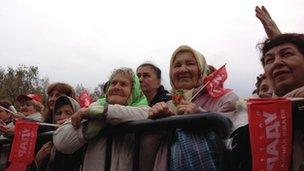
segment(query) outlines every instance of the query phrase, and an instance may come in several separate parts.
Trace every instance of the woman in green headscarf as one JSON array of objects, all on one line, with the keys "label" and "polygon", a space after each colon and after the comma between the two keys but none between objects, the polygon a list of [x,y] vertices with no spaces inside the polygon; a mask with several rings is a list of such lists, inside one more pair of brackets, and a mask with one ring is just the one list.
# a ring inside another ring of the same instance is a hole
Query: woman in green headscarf
[{"label": "woman in green headscarf", "polygon": [[[140,88],[139,80],[132,70],[127,68],[120,68],[113,72],[109,80],[105,97],[100,99],[88,108],[84,108],[73,114],[71,121],[71,123],[67,123],[63,126],[57,129],[53,138],[54,144],[57,150],[67,154],[72,153],[87,143],[88,143],[83,165],[83,170],[104,170],[105,164],[106,142],[106,138],[96,138],[100,130],[102,130],[107,124],[114,125],[125,122],[134,120],[147,119],[149,109],[147,100]],[[134,137],[131,135],[118,135],[113,137],[111,163],[111,170],[132,170]],[[88,119],[88,122],[81,123],[82,119]]]}]

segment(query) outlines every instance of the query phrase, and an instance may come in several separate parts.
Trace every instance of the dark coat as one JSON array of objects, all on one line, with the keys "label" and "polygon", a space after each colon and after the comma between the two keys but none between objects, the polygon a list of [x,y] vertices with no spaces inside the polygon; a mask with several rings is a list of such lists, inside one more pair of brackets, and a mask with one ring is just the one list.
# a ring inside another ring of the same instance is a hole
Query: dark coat
[{"label": "dark coat", "polygon": [[170,100],[171,100],[171,96],[170,96],[168,91],[164,89],[165,88],[162,85],[158,88],[158,92],[157,93],[149,104],[150,108],[151,107],[157,103],[160,102],[166,102]]}]

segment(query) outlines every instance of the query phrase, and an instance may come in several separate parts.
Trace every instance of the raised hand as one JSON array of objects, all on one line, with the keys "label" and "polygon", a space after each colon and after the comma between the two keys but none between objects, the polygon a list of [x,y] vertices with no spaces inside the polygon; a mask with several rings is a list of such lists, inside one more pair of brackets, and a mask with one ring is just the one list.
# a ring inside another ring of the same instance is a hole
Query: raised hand
[{"label": "raised hand", "polygon": [[256,6],[255,10],[256,14],[256,17],[260,20],[263,25],[263,26],[268,37],[271,38],[280,34],[282,34],[281,33],[275,22],[272,19],[266,8],[263,5],[261,8],[257,6]]}]

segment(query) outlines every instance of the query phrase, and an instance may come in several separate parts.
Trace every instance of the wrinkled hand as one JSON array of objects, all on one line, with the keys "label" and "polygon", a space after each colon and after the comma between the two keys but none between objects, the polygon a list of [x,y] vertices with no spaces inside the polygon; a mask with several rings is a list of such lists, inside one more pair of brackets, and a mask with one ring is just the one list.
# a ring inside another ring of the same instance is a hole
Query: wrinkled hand
[{"label": "wrinkled hand", "polygon": [[188,114],[192,114],[198,112],[198,107],[195,103],[184,101],[186,100],[182,100],[180,104],[177,107],[177,114],[179,115]]},{"label": "wrinkled hand", "polygon": [[304,97],[304,86],[299,88],[298,88],[290,92],[283,96],[286,97]]},{"label": "wrinkled hand", "polygon": [[175,114],[170,110],[170,109],[168,105],[164,102],[158,102],[160,103],[156,103],[154,106],[153,105],[149,111],[149,118],[151,119],[155,119],[163,117],[165,117],[170,116]]},{"label": "wrinkled hand", "polygon": [[82,119],[84,119],[88,117],[88,112],[89,112],[88,108],[82,108],[80,109],[75,113],[71,116],[72,126],[73,124],[74,129],[78,129],[80,127]]},{"label": "wrinkled hand", "polygon": [[281,33],[275,22],[272,19],[266,8],[263,5],[261,8],[257,6],[256,6],[255,10],[256,14],[256,17],[260,20],[263,25],[263,26],[268,37],[271,38],[280,34],[282,34]]},{"label": "wrinkled hand", "polygon": [[53,143],[50,141],[46,143],[41,147],[41,148],[36,155],[36,158],[35,158],[37,162],[37,163],[41,163],[48,155],[50,155],[52,147],[53,147]]}]

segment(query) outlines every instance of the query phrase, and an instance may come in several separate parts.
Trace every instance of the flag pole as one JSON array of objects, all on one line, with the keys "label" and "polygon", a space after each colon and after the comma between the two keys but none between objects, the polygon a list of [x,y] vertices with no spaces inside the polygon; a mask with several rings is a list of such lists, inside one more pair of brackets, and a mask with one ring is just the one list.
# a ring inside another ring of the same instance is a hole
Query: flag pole
[{"label": "flag pole", "polygon": [[6,111],[7,112],[11,113],[12,114],[16,114],[14,112],[1,106],[0,107],[1,109]]},{"label": "flag pole", "polygon": [[19,115],[19,114],[7,109],[2,106],[0,106],[0,109],[5,110],[5,111],[10,113],[14,115],[15,116],[20,118],[21,117],[22,118],[26,116],[22,115]]},{"label": "flag pole", "polygon": [[201,87],[191,98],[189,101],[190,102],[192,102],[194,98],[196,98],[197,95],[211,82],[209,81]]},{"label": "flag pole", "polygon": [[38,122],[38,124],[42,126],[46,126],[59,127],[61,125],[57,124],[53,124],[49,123]]},{"label": "flag pole", "polygon": [[[49,123],[38,122],[39,125],[46,126],[58,127],[61,125],[57,124],[53,124]],[[0,109],[5,110],[5,111],[10,113],[16,116],[20,117],[20,114],[19,116],[17,113],[12,112],[12,111],[5,108],[1,106],[0,105]],[[24,119],[28,120],[35,121],[35,120],[23,118]],[[21,116],[21,117],[25,117],[23,116]]]}]

